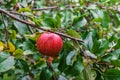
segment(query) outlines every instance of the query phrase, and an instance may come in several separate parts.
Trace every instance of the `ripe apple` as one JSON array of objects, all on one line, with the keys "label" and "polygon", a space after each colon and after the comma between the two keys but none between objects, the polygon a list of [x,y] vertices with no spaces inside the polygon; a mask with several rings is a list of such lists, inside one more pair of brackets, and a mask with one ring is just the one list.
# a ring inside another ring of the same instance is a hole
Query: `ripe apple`
[{"label": "ripe apple", "polygon": [[54,33],[46,32],[42,33],[38,38],[37,43],[37,48],[40,53],[44,55],[53,57],[57,56],[62,48],[63,44],[62,40],[60,36]]}]

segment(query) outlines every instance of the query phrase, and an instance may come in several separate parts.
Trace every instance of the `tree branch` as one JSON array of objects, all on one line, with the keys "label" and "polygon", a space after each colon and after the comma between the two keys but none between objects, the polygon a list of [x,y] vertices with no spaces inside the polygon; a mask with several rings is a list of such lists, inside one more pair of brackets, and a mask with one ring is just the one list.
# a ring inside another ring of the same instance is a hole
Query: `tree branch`
[{"label": "tree branch", "polygon": [[19,15],[24,17],[29,18],[31,19],[32,18],[28,16],[17,12],[15,11],[9,11],[10,13]]},{"label": "tree branch", "polygon": [[83,40],[81,40],[81,39],[70,36],[63,33],[57,32],[55,32],[51,30],[49,30],[39,27],[36,25],[27,21],[19,19],[19,18],[13,15],[7,11],[0,8],[0,12],[1,12],[7,15],[15,20],[19,21],[20,22],[28,25],[34,28],[39,29],[41,30],[50,32],[55,33],[61,36],[72,39],[73,40],[80,41],[78,42],[83,42]]},{"label": "tree branch", "polygon": [[53,9],[57,9],[59,7],[57,6],[50,6],[52,7],[40,8],[34,8],[31,10],[37,11],[46,10]]},{"label": "tree branch", "polygon": [[94,3],[102,9],[109,10],[113,10],[118,13],[120,14],[120,9],[119,11],[120,6],[117,6],[107,7],[98,3]]},{"label": "tree branch", "polygon": [[[52,7],[40,8],[34,8],[30,10],[36,11],[40,11],[44,10],[55,9],[59,8],[59,6],[50,6]],[[70,7],[80,7],[76,5],[70,5],[72,4],[68,5],[65,5],[65,8],[61,10],[63,10]]]},{"label": "tree branch", "polygon": [[[112,7],[106,7],[103,5],[101,5],[97,3],[95,3],[96,5],[103,9],[111,10],[111,9],[115,11],[120,14],[120,9],[119,11],[120,5]],[[40,8],[34,8],[30,10],[36,11],[40,11],[44,10],[55,9],[59,8],[59,6],[50,6],[52,7]],[[73,5],[65,5],[65,8],[61,10],[63,10],[70,7],[79,7],[81,6]],[[88,6],[88,5],[87,4],[87,6]]]}]

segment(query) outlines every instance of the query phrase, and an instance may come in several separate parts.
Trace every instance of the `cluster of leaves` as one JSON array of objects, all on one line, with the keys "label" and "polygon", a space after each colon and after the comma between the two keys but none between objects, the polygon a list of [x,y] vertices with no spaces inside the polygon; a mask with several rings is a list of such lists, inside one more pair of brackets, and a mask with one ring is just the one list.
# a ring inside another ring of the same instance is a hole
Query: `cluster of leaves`
[{"label": "cluster of leaves", "polygon": [[[46,59],[37,51],[36,46],[36,42],[37,38],[42,31],[20,22],[9,17],[5,14],[1,13],[0,20],[0,79],[5,80],[54,80],[56,75],[58,78],[58,80],[114,80],[120,80],[120,41],[119,37],[120,33],[120,14],[113,9],[108,7],[115,6],[119,6],[120,2],[119,0],[92,0],[94,1],[86,0],[75,0],[71,1],[71,0],[66,1],[58,0],[54,0],[52,3],[51,0],[34,0],[36,1],[30,0],[11,0],[7,1],[0,1],[1,6],[0,8],[4,9],[8,11],[15,11],[18,13],[26,15],[26,16],[11,13],[11,14],[36,25],[49,31],[49,29],[58,32],[66,34],[76,38],[82,39],[85,43],[80,43],[74,40],[69,39],[63,36],[64,47],[60,53],[59,57],[55,58],[52,64],[53,70],[46,64]],[[39,11],[33,9],[40,8],[47,7],[50,6],[58,6],[57,8]],[[103,7],[99,6],[102,5]]]}]

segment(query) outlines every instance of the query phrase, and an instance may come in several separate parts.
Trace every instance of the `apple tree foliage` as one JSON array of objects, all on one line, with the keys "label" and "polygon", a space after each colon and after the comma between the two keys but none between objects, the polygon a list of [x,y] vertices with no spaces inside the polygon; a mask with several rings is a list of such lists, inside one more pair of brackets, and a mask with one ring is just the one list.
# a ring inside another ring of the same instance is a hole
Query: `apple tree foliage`
[{"label": "apple tree foliage", "polygon": [[[0,80],[120,80],[120,0],[0,0]],[[47,31],[51,31],[61,33],[74,38],[74,40],[70,38],[60,35],[63,40],[63,47],[58,57],[54,58],[52,64],[48,65],[46,62],[46,58],[41,55],[36,48],[36,42],[37,38],[42,32]],[[22,20],[27,21],[28,23],[36,25],[38,27],[31,27],[31,25],[22,22],[16,19],[16,17]],[[81,39],[83,42],[78,41],[75,39]],[[9,16],[8,13],[15,17],[15,18]],[[2,10],[6,11],[5,14]],[[43,30],[39,29],[37,28],[45,29]]]}]

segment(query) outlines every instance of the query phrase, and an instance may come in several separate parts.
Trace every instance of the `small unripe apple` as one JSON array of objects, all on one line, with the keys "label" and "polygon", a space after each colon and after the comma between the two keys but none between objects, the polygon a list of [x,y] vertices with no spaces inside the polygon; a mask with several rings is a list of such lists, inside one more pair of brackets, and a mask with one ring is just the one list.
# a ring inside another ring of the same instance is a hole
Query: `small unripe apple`
[{"label": "small unripe apple", "polygon": [[48,59],[48,63],[51,64],[53,62],[54,58],[53,57],[49,57]]},{"label": "small unripe apple", "polygon": [[38,38],[37,43],[37,48],[40,53],[44,55],[53,57],[57,56],[62,48],[63,44],[62,40],[60,36],[54,33],[46,32],[42,33]]}]

